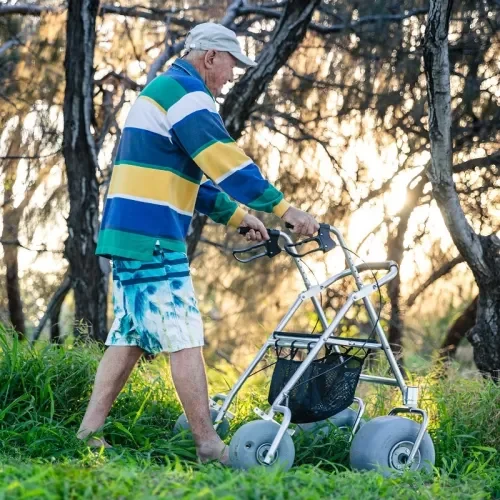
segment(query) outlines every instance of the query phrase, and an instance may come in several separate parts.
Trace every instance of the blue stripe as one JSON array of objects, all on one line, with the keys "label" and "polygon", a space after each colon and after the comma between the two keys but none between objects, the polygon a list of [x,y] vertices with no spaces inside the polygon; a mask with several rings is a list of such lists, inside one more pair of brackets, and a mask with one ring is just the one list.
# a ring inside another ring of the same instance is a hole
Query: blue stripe
[{"label": "blue stripe", "polygon": [[176,80],[184,89],[187,93],[199,91],[203,91],[209,95],[203,82],[200,76],[194,76],[199,75],[194,67],[190,65],[193,75],[193,76],[186,74],[182,69],[168,72],[168,76]]},{"label": "blue stripe", "polygon": [[204,183],[200,184],[198,195],[195,205],[195,209],[205,215],[209,215],[213,212],[217,196],[221,191],[221,190],[214,185],[212,181],[209,181]]},{"label": "blue stripe", "polygon": [[141,283],[167,281],[172,278],[181,277],[189,277],[189,271],[184,272],[170,273],[165,276],[136,278],[134,279],[121,280],[120,283],[124,286],[128,286]]},{"label": "blue stripe", "polygon": [[124,129],[115,162],[120,163],[132,162],[147,166],[148,165],[175,171],[189,178],[194,182],[200,182],[203,174],[200,168],[180,149],[167,138],[150,131],[136,128],[129,127]]},{"label": "blue stripe", "polygon": [[153,237],[173,239],[183,241],[189,227],[191,216],[179,214],[168,207],[138,201],[119,198],[108,198],[106,202],[101,229],[114,229]]},{"label": "blue stripe", "polygon": [[219,183],[220,187],[238,201],[246,205],[260,197],[269,186],[268,182],[262,178],[258,167],[253,163],[238,171],[237,171]]},{"label": "blue stripe", "polygon": [[[136,270],[132,270],[128,272],[134,272],[151,269],[161,269],[164,267],[163,263],[144,263],[146,264],[142,264],[140,268]],[[125,271],[128,271],[126,268]]]},{"label": "blue stripe", "polygon": [[186,264],[188,263],[188,259],[187,258],[183,258],[181,259],[176,259],[170,260],[166,259],[164,260],[164,264],[168,264],[170,266],[181,264]]},{"label": "blue stripe", "polygon": [[178,137],[182,138],[182,145],[191,157],[202,148],[208,144],[215,141],[232,141],[225,128],[219,115],[204,109],[190,114],[174,125],[173,131]]}]

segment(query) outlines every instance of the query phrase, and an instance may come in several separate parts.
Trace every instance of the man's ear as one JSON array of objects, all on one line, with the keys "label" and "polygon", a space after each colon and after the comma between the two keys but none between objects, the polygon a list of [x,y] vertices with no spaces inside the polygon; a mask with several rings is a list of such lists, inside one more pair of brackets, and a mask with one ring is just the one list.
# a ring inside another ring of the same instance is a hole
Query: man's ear
[{"label": "man's ear", "polygon": [[216,51],[214,50],[208,50],[205,55],[204,61],[207,68],[211,68],[213,66],[216,53]]}]

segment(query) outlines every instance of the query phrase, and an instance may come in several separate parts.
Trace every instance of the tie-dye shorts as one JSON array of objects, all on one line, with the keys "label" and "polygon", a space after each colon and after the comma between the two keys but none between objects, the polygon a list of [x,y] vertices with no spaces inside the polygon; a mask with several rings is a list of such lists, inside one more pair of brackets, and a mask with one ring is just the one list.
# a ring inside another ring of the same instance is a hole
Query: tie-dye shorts
[{"label": "tie-dye shorts", "polygon": [[113,258],[113,292],[114,320],[106,341],[107,346],[137,346],[149,353],[173,352],[188,348],[203,346],[204,342],[202,319],[197,305],[186,254],[164,250],[155,250],[152,260],[147,262],[122,258]]}]

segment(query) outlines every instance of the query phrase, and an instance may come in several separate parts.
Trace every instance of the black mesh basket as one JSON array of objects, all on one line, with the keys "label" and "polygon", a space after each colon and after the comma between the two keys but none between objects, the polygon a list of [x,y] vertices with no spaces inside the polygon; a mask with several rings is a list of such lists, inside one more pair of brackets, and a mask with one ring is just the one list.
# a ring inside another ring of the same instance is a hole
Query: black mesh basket
[{"label": "black mesh basket", "polygon": [[[323,420],[332,416],[348,407],[353,401],[364,359],[347,354],[340,354],[332,352],[323,358],[312,362],[289,393],[288,400],[284,400],[281,404],[288,406],[292,413],[291,423],[308,423]],[[276,398],[303,361],[290,360],[279,356],[271,381],[268,399],[269,403],[273,404]]]}]

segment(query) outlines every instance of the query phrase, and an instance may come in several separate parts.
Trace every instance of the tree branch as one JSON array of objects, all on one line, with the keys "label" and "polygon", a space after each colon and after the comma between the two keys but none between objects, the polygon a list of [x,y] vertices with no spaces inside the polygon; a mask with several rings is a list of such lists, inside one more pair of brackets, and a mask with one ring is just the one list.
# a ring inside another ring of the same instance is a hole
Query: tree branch
[{"label": "tree branch", "polygon": [[66,9],[66,6],[62,7],[42,6],[31,4],[17,4],[13,5],[4,5],[0,6],[0,16],[18,14],[23,15],[36,16],[40,16],[46,13],[54,13],[61,12]]},{"label": "tree branch", "polygon": [[50,250],[43,246],[39,249],[35,249],[27,247],[21,243],[20,242],[19,240],[4,240],[0,239],[0,244],[4,245],[17,246],[24,249],[32,252],[43,253],[48,252],[46,253],[62,254],[65,252],[62,250]]},{"label": "tree branch", "polygon": [[16,37],[9,40],[2,45],[0,47],[0,57],[6,52],[10,49],[17,46],[22,44],[22,42]]},{"label": "tree branch", "polygon": [[42,318],[37,326],[34,331],[31,343],[33,343],[39,338],[42,331],[46,323],[50,317],[52,312],[64,299],[71,288],[71,281],[70,277],[67,272],[61,284],[52,297]]},{"label": "tree branch", "polygon": [[460,173],[477,168],[481,168],[486,167],[493,165],[500,165],[500,151],[488,156],[468,160],[456,165],[454,165],[453,170],[454,173]]},{"label": "tree branch", "polygon": [[0,160],[19,160],[24,159],[31,160],[35,160],[47,158],[58,154],[61,153],[61,149],[60,149],[56,151],[55,152],[44,155],[27,156],[9,155],[4,156],[0,156]]},{"label": "tree branch", "polygon": [[[309,23],[309,29],[319,34],[329,34],[342,32],[347,30],[354,31],[362,26],[383,22],[390,23],[400,22],[409,18],[426,14],[429,8],[419,8],[396,14],[386,14],[365,16],[353,21],[329,25],[316,23]],[[102,4],[98,15],[114,14],[129,17],[148,19],[152,21],[164,21],[167,17],[193,10],[208,10],[205,6],[191,7],[183,9],[162,9],[150,7],[144,7],[137,5],[129,7],[110,4]],[[281,8],[286,6],[287,2],[278,2],[273,9],[268,3],[266,7],[258,6],[242,6],[246,2],[237,0],[238,7],[230,7],[225,15],[234,19],[239,16],[254,15],[267,19],[278,19],[282,16]],[[26,4],[18,4],[14,5],[0,6],[0,16],[16,14],[38,16],[47,13],[57,13],[65,10],[66,6],[61,7],[41,6]],[[178,17],[171,17],[171,22],[189,31],[194,24],[194,20]],[[308,5],[303,8],[308,9]]]},{"label": "tree branch", "polygon": [[[408,18],[427,14],[429,7],[424,7],[396,14],[368,15],[353,21],[334,24],[331,25],[315,23],[310,23],[309,29],[320,34],[325,34],[338,33],[347,30],[353,31],[361,26],[383,22],[391,23],[400,22]],[[257,6],[239,8],[238,15],[248,15],[255,14],[266,18],[279,19],[281,15],[280,10],[273,8],[265,8]],[[279,7],[284,5],[280,2]]]},{"label": "tree branch", "polygon": [[407,300],[407,307],[412,307],[420,294],[421,294],[429,287],[439,279],[452,271],[456,265],[464,262],[464,258],[460,255],[449,261],[445,263],[439,268],[430,275],[429,278],[412,293]]}]

